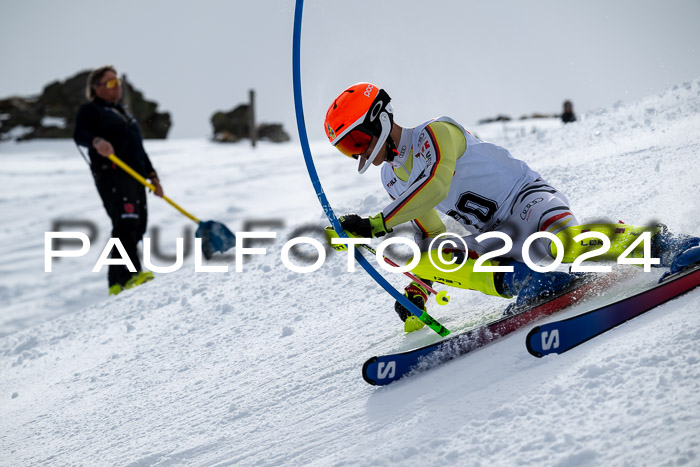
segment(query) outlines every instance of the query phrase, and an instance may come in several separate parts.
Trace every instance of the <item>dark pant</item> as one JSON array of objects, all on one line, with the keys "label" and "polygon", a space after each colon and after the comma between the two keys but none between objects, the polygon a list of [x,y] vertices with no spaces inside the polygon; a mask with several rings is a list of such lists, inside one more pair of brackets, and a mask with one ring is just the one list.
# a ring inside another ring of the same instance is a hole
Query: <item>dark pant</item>
[{"label": "dark pant", "polygon": [[[147,219],[147,205],[145,188],[138,182],[122,171],[114,171],[95,178],[96,186],[101,197],[105,208],[112,222],[112,228],[111,237],[120,240],[126,252],[137,271],[141,271],[141,265],[137,252],[137,246],[146,231]],[[110,287],[116,284],[125,285],[133,274],[125,265],[109,265],[108,282]],[[110,258],[116,258],[122,257],[117,249],[113,247]]]}]

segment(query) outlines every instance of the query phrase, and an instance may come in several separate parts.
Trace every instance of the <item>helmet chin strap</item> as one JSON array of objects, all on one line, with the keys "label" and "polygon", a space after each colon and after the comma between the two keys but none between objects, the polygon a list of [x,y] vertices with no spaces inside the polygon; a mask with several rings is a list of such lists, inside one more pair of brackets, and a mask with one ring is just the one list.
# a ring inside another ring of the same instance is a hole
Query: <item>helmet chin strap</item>
[{"label": "helmet chin strap", "polygon": [[397,149],[397,147],[392,137],[390,135],[387,139],[386,145],[387,151],[386,161],[391,162],[392,162],[399,153]]},{"label": "helmet chin strap", "polygon": [[358,172],[363,175],[372,164],[377,157],[381,149],[385,146],[384,144],[389,136],[392,127],[389,115],[386,111],[382,111],[379,117],[382,129],[374,149],[366,161],[360,157],[359,159]]}]

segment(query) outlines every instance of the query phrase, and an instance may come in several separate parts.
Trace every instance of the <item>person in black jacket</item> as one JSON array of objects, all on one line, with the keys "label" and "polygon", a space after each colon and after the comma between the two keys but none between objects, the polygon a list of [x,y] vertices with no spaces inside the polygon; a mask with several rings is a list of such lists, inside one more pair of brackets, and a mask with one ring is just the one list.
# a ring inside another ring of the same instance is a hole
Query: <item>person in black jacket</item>
[{"label": "person in black jacket", "polygon": [[[162,197],[163,193],[158,177],[144,148],[140,129],[136,120],[119,102],[122,92],[121,83],[114,66],[103,66],[92,71],[88,78],[86,93],[90,101],[79,108],[76,119],[74,138],[77,144],[88,148],[91,170],[98,191],[113,227],[111,236],[120,240],[137,272],[132,274],[124,265],[110,265],[108,273],[109,295],[115,295],[126,289],[152,279],[154,275],[149,271],[141,271],[141,266],[137,253],[137,246],[146,231],[147,219],[147,206],[145,188],[137,181],[106,158],[113,153],[156,186],[155,194]],[[121,256],[117,250],[113,249],[111,258]]]},{"label": "person in black jacket", "polygon": [[567,123],[575,122],[577,119],[575,114],[573,110],[573,104],[570,100],[566,100],[563,104],[563,112],[561,116],[562,122],[566,124]]}]

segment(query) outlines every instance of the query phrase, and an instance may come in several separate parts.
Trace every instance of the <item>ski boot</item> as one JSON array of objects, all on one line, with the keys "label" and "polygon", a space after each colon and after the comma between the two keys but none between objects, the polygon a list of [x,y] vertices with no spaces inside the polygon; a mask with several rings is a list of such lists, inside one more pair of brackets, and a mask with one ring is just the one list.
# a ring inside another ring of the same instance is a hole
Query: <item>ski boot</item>
[{"label": "ski boot", "polygon": [[669,271],[663,274],[658,283],[661,283],[669,276],[679,272],[695,264],[700,264],[700,238],[686,235],[675,235],[669,232],[667,228],[664,224],[659,224],[660,231],[652,238],[651,252],[653,257],[661,259],[658,267],[669,267]]},{"label": "ski boot", "polygon": [[652,244],[651,249],[652,257],[660,259],[659,267],[669,267],[671,275],[695,263],[700,262],[700,238],[686,235],[675,235],[669,232],[665,225],[659,223],[658,227],[661,229],[652,239]]},{"label": "ski boot", "polygon": [[513,272],[509,272],[503,273],[501,285],[504,295],[509,296],[517,296],[517,301],[505,310],[504,315],[509,315],[514,314],[516,309],[544,298],[553,297],[558,293],[566,289],[577,276],[577,275],[553,271],[555,272],[540,273],[532,270],[524,263],[517,261],[513,261],[508,264],[514,268]]},{"label": "ski boot", "polygon": [[[413,314],[399,302],[395,301],[395,310],[404,324],[404,331],[409,333],[423,328],[425,325],[418,317]],[[421,310],[426,311],[426,304],[429,293],[423,286],[414,281],[405,288],[404,295]]]},{"label": "ski boot", "polygon": [[141,271],[132,275],[132,276],[127,282],[124,287],[125,289],[129,289],[137,286],[154,279],[154,274],[150,271]]},{"label": "ski boot", "polygon": [[108,295],[113,295],[115,296],[122,292],[123,288],[124,289],[122,285],[120,284],[115,284],[111,286],[110,286],[108,291]]}]

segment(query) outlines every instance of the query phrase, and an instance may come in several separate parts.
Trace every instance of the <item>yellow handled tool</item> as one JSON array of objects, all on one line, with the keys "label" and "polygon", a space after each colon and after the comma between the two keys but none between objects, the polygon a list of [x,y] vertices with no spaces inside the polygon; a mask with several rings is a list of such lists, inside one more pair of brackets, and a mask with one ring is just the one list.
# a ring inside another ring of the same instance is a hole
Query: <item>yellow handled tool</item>
[{"label": "yellow handled tool", "polygon": [[[214,252],[224,252],[235,246],[235,235],[224,225],[215,221],[202,221],[182,208],[168,197],[164,195],[161,197],[184,215],[199,225],[197,230],[195,236],[202,239],[202,250],[206,258],[210,259]],[[146,187],[155,193],[156,187],[114,154],[110,154],[108,158],[127,173]]]},{"label": "yellow handled tool", "polygon": [[[114,154],[110,154],[108,158],[139,182],[154,192],[156,191],[156,187],[120,159]],[[198,224],[201,222],[199,219],[185,210],[164,194],[162,198],[170,204],[184,215]]]}]

